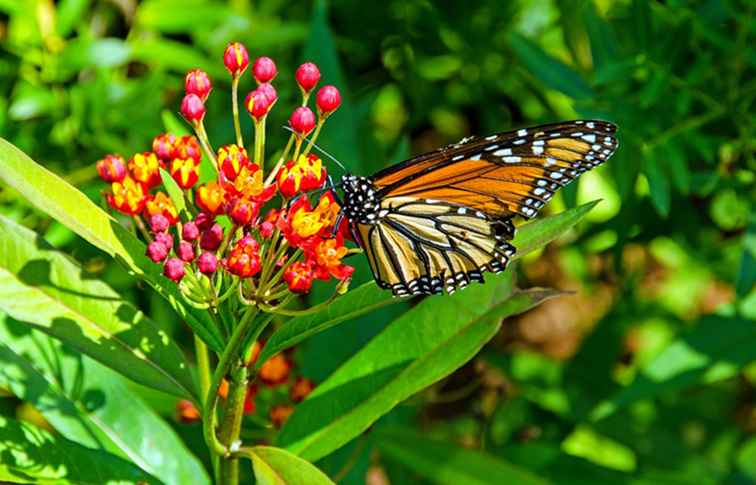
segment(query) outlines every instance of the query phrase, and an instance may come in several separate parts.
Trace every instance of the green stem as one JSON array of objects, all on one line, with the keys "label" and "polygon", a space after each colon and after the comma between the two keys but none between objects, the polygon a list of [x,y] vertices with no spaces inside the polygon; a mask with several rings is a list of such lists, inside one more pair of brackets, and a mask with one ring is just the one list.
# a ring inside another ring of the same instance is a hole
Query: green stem
[{"label": "green stem", "polygon": [[325,116],[321,116],[318,120],[315,130],[311,137],[309,138],[307,146],[302,154],[305,158],[309,154],[315,142],[318,137],[326,118]]},{"label": "green stem", "polygon": [[219,170],[218,163],[215,154],[214,154],[210,145],[208,136],[203,123],[199,122],[194,124],[195,131],[197,135],[201,145],[206,154],[211,161],[217,173]]},{"label": "green stem", "polygon": [[255,144],[254,163],[258,165],[262,170],[264,167],[264,149],[266,130],[266,123],[267,115],[259,121],[255,121]]},{"label": "green stem", "polygon": [[[199,381],[200,393],[200,398],[204,400],[206,397],[211,384],[210,365],[208,348],[204,342],[195,334],[194,339],[196,355],[196,362]],[[217,474],[219,464],[218,455],[213,454],[211,456],[213,469]]]},{"label": "green stem", "polygon": [[[240,433],[248,382],[247,375],[247,369],[243,362],[239,362],[236,366],[232,374],[229,385],[229,392],[224,412],[223,421],[220,428],[220,440],[229,450],[233,450],[234,444],[239,438]],[[231,455],[222,460],[220,472],[220,483],[230,485],[237,485],[239,479],[238,460],[235,456]]]},{"label": "green stem", "polygon": [[232,102],[233,120],[236,137],[237,146],[244,148],[242,134],[240,126],[239,112],[238,101],[238,88],[240,77],[237,73],[234,77],[232,81]]},{"label": "green stem", "polygon": [[270,173],[266,179],[264,185],[266,186],[270,185],[273,181],[277,173],[281,166],[287,158],[289,152],[295,138],[295,134],[291,134],[288,140],[284,150],[282,154],[276,164],[274,168]]}]

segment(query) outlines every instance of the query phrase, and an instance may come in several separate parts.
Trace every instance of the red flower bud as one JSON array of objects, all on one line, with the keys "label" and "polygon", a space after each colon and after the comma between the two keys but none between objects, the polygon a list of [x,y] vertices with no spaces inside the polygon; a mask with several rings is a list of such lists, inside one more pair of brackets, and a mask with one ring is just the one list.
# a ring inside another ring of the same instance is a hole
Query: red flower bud
[{"label": "red flower bud", "polygon": [[200,247],[205,250],[211,251],[215,251],[219,247],[222,242],[224,234],[223,229],[219,224],[215,223],[207,230],[202,234],[200,241]]},{"label": "red flower bud", "polygon": [[108,183],[118,182],[122,182],[127,175],[126,162],[121,156],[109,154],[96,163],[96,168],[101,179]]},{"label": "red flower bud", "polygon": [[228,45],[224,53],[223,61],[226,68],[232,76],[239,76],[245,71],[249,63],[249,56],[246,47],[242,44],[238,42],[233,42]]},{"label": "red flower bud", "polygon": [[253,74],[258,83],[266,83],[274,79],[277,74],[277,69],[275,63],[271,58],[263,56],[256,59],[253,65]]},{"label": "red flower bud", "polygon": [[151,216],[149,220],[151,230],[155,233],[159,233],[167,231],[170,225],[170,221],[166,216],[161,213],[158,213]]},{"label": "red flower bud", "polygon": [[276,354],[261,365],[259,371],[258,376],[262,382],[269,386],[274,386],[279,385],[287,381],[293,364],[288,360],[284,354]]},{"label": "red flower bud", "polygon": [[319,90],[317,94],[316,101],[317,106],[320,113],[327,115],[336,110],[341,105],[341,97],[338,89],[332,85],[326,85]]},{"label": "red flower bud", "polygon": [[186,159],[191,158],[195,163],[199,164],[202,156],[200,144],[196,137],[189,135],[184,135],[174,141],[173,152],[171,158]]},{"label": "red flower bud", "polygon": [[306,62],[298,67],[295,74],[296,80],[302,90],[306,93],[308,93],[316,86],[320,79],[320,72],[317,66],[311,62]]},{"label": "red flower bud", "polygon": [[145,185],[148,189],[159,185],[162,181],[159,170],[160,166],[160,162],[155,154],[151,152],[137,153],[128,161],[128,168],[133,178],[137,181]]},{"label": "red flower bud", "polygon": [[182,236],[183,240],[191,242],[199,238],[199,229],[196,223],[191,221],[183,225]]},{"label": "red flower bud", "polygon": [[212,89],[212,85],[208,76],[205,72],[199,69],[188,71],[185,78],[185,88],[186,94],[193,94],[199,97],[200,100],[204,102]]},{"label": "red flower bud", "polygon": [[188,242],[183,241],[180,242],[176,253],[181,260],[187,263],[193,261],[195,256],[194,249],[192,244]]},{"label": "red flower bud", "polygon": [[265,95],[263,91],[256,89],[248,94],[245,100],[244,105],[250,115],[258,121],[266,115],[272,105],[272,101]]},{"label": "red flower bud", "polygon": [[236,179],[236,178],[243,167],[251,165],[245,148],[233,144],[224,146],[218,148],[217,159],[223,173],[227,179],[232,180]]},{"label": "red flower bud", "polygon": [[194,218],[194,222],[199,229],[204,231],[208,229],[215,223],[214,216],[206,212],[201,212]]},{"label": "red flower bud", "polygon": [[300,402],[304,400],[314,389],[314,383],[309,379],[301,377],[297,377],[296,381],[292,386],[290,390],[290,397],[293,402]]},{"label": "red flower bud", "polygon": [[169,173],[179,186],[183,189],[191,188],[198,180],[199,176],[199,163],[191,158],[182,159],[178,158],[174,158],[169,165]]},{"label": "red flower bud", "polygon": [[282,427],[289,417],[294,411],[294,407],[290,405],[283,405],[279,404],[271,407],[269,412],[269,416],[274,427],[278,429]]},{"label": "red flower bud", "polygon": [[259,205],[242,198],[237,198],[232,202],[230,210],[228,212],[229,217],[238,225],[244,226],[251,223],[257,216],[259,212]]},{"label": "red flower bud", "polygon": [[187,424],[195,422],[201,420],[201,415],[199,411],[196,407],[191,401],[187,400],[180,400],[176,406],[177,416],[180,421]]},{"label": "red flower bud", "polygon": [[276,102],[278,98],[276,89],[269,83],[263,83],[258,86],[256,90],[261,92],[268,98],[271,107]]},{"label": "red flower bud", "polygon": [[[175,146],[178,140],[176,136],[172,134],[167,133],[156,136],[153,140],[152,147],[153,151],[162,162],[167,162],[174,158],[174,152]],[[185,158],[184,156],[179,158]]]},{"label": "red flower bud", "polygon": [[195,123],[201,122],[205,114],[205,109],[203,101],[195,94],[188,94],[182,99],[181,110],[182,115],[188,122]]},{"label": "red flower bud", "polygon": [[173,247],[173,236],[167,233],[157,233],[155,236],[155,241],[163,245],[169,252]]},{"label": "red flower bud", "polygon": [[267,238],[271,237],[275,228],[275,224],[269,221],[266,221],[261,224],[260,229],[260,233],[263,238]]},{"label": "red flower bud", "polygon": [[261,268],[261,262],[259,252],[259,244],[255,239],[250,236],[246,236],[238,241],[230,252],[226,262],[226,267],[229,272],[243,278],[247,278],[253,276],[259,272]]},{"label": "red flower bud", "polygon": [[161,262],[168,256],[169,250],[165,245],[158,241],[153,241],[148,244],[146,251],[146,255],[154,262],[157,263]]},{"label": "red flower bud", "polygon": [[204,274],[211,274],[216,271],[218,262],[217,257],[213,253],[209,252],[203,252],[199,257],[197,263],[198,269]]},{"label": "red flower bud", "polygon": [[292,114],[289,120],[290,125],[295,132],[301,136],[306,136],[312,131],[315,125],[315,116],[311,110],[307,107],[298,107]]},{"label": "red flower bud", "polygon": [[169,259],[165,262],[164,267],[163,273],[165,276],[173,281],[178,282],[184,277],[185,271],[184,262],[179,259],[174,257]]},{"label": "red flower bud", "polygon": [[298,261],[289,266],[285,272],[283,277],[289,288],[289,290],[295,293],[308,293],[312,287],[313,277],[313,272],[310,265]]}]

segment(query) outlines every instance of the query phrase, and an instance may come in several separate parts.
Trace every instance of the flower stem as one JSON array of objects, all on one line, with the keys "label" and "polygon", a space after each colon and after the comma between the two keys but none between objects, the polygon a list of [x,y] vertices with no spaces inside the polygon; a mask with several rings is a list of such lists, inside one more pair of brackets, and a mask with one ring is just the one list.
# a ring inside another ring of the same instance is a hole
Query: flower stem
[{"label": "flower stem", "polygon": [[324,124],[326,117],[320,117],[317,124],[313,135],[309,138],[307,146],[302,154],[305,158],[309,154],[315,142],[318,137],[322,127]]},{"label": "flower stem", "polygon": [[262,170],[264,167],[264,149],[266,130],[266,123],[267,115],[259,121],[255,121],[255,142],[254,163],[258,165]]},{"label": "flower stem", "polygon": [[271,184],[276,174],[287,157],[295,138],[295,134],[291,134],[288,140],[284,150],[282,154],[279,158],[275,166],[266,179],[264,185],[267,186]]},{"label": "flower stem", "polygon": [[[239,438],[248,382],[246,365],[242,362],[236,364],[231,376],[229,387],[229,392],[224,412],[223,421],[220,428],[220,440],[229,450],[233,450],[234,444]],[[221,484],[237,485],[239,480],[238,459],[231,455],[222,460],[220,472]]]},{"label": "flower stem", "polygon": [[206,154],[211,161],[217,173],[219,170],[218,163],[215,155],[212,150],[207,133],[202,122],[194,124],[195,131],[197,135],[201,145]]},{"label": "flower stem", "polygon": [[244,148],[242,134],[240,126],[239,112],[238,101],[238,88],[240,77],[238,74],[234,76],[232,82],[232,102],[233,120],[236,137],[237,144],[240,148]]}]

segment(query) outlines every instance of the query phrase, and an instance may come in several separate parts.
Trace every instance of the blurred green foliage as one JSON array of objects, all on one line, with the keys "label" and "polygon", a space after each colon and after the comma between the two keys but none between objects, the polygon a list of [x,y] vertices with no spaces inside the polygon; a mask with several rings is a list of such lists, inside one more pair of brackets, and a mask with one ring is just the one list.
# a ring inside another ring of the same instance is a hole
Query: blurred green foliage
[{"label": "blurred green foliage", "polygon": [[[296,93],[292,75],[299,61],[312,60],[321,66],[325,82],[340,86],[346,101],[324,133],[322,145],[356,172],[367,174],[400,159],[472,134],[486,134],[538,123],[581,117],[605,118],[619,124],[620,151],[609,163],[570,186],[546,210],[556,211],[598,198],[604,200],[568,242],[521,263],[521,285],[540,284],[579,292],[510,322],[473,363],[399,407],[376,425],[391,430],[362,437],[318,463],[330,475],[350,484],[385,478],[391,483],[453,483],[454,477],[480,477],[496,457],[555,483],[756,483],[756,215],[756,4],[749,0],[708,0],[699,2],[623,0],[453,1],[323,2],[164,0],[0,0],[0,134],[99,202],[100,184],[92,163],[106,152],[130,153],[148,149],[152,136],[175,125],[184,71],[197,66],[209,71],[215,86],[206,121],[212,139],[225,142],[233,138],[227,95],[230,83],[219,59],[228,41],[244,41],[253,56],[270,55],[280,66],[276,83],[281,99],[269,126],[283,125]],[[67,229],[36,212],[10,189],[0,191],[0,211],[42,232],[51,243],[68,251],[159,320],[173,320],[170,310]],[[397,305],[314,337],[297,352],[305,373],[320,381],[402,310]],[[468,461],[483,470],[458,470],[462,463],[448,459],[461,446],[477,450]],[[434,444],[404,454],[399,435],[413,443],[432,438]],[[199,434],[178,426],[189,443],[199,443]],[[188,334],[174,322],[178,336],[188,343]],[[274,143],[287,133],[272,131]]]}]

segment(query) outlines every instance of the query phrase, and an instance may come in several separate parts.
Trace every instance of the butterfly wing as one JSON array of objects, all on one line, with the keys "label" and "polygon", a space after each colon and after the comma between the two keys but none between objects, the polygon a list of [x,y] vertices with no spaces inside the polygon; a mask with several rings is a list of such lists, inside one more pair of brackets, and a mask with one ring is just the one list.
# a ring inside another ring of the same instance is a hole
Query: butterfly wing
[{"label": "butterfly wing", "polygon": [[518,214],[526,218],[533,218],[558,188],[567,184],[580,174],[606,161],[617,149],[616,126],[607,122],[595,120],[579,120],[571,122],[546,125],[483,137],[467,138],[458,143],[412,159],[377,173],[371,178],[378,191],[378,197],[410,197],[443,201],[479,210],[493,217],[505,218]]},{"label": "butterfly wing", "polygon": [[381,287],[392,290],[395,295],[449,293],[474,281],[483,282],[483,271],[499,272],[504,269],[515,250],[507,241],[515,233],[510,221],[494,221],[482,212],[438,201],[399,197],[384,200],[381,204],[382,215],[378,221],[370,224],[360,223],[355,224],[355,235],[365,251],[376,280]]}]

